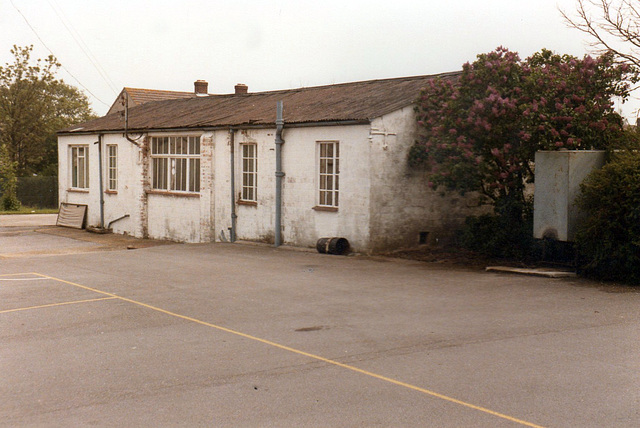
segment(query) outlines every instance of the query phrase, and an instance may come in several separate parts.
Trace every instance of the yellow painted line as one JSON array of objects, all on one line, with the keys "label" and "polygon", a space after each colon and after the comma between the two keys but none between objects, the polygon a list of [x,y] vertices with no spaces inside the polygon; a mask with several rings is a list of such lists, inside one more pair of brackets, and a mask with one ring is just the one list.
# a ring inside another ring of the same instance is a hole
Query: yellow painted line
[{"label": "yellow painted line", "polygon": [[103,297],[101,298],[89,299],[74,301],[63,302],[29,307],[18,308],[6,310],[0,310],[0,314],[28,310],[39,309],[59,306],[76,304],[83,303],[99,301],[116,299],[116,297]]},{"label": "yellow painted line", "polygon": [[[0,274],[0,277],[16,276],[20,276],[33,275],[37,276],[39,274],[31,273],[14,273],[12,274]],[[35,279],[37,278],[32,278]]]},{"label": "yellow painted line", "polygon": [[35,273],[33,274],[46,278],[64,283],[115,298],[168,315],[212,328],[271,346],[342,368],[409,389],[475,410],[525,426],[536,428],[543,428],[542,426],[482,407],[423,388],[365,370],[356,367],[283,345],[264,339],[183,315],[179,314],[114,294],[79,284],[42,274]]}]

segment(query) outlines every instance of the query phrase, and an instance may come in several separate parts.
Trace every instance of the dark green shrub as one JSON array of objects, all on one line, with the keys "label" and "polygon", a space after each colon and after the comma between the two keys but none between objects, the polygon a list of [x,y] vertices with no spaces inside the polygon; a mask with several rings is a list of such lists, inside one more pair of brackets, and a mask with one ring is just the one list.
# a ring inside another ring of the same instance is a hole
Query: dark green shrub
[{"label": "dark green shrub", "polygon": [[464,225],[458,233],[458,242],[462,247],[489,257],[506,258],[520,260],[539,258],[541,251],[540,244],[533,237],[533,219],[531,202],[499,201],[494,210],[494,214],[467,217]]},{"label": "dark green shrub", "polygon": [[582,194],[577,201],[579,207],[584,211],[585,215],[579,224],[576,236],[576,246],[580,270],[586,275],[601,279],[621,281],[640,285],[640,153],[636,151],[628,151],[616,155],[601,169],[590,174],[581,185]]},{"label": "dark green shrub", "polygon": [[19,200],[14,196],[16,195],[6,195],[1,198],[0,199],[0,208],[4,211],[16,211],[20,210],[21,206],[21,204]]}]

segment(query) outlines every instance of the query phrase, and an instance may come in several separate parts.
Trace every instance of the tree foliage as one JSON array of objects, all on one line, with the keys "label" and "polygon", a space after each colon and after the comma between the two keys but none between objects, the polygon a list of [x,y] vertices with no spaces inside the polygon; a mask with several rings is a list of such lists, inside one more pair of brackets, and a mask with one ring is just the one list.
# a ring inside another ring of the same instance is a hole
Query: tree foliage
[{"label": "tree foliage", "polygon": [[11,51],[15,61],[0,68],[0,144],[5,144],[12,160],[17,164],[17,175],[28,175],[45,171],[55,173],[57,157],[55,130],[95,117],[84,94],[76,88],[67,84],[55,76],[60,65],[53,56],[33,61],[31,55],[33,47],[14,47]]},{"label": "tree foliage", "polygon": [[612,97],[627,99],[629,92],[628,80],[636,80],[636,74],[633,68],[625,64],[616,64],[612,54],[606,54],[595,59],[587,56],[582,59],[567,55],[558,55],[544,49],[523,61],[516,53],[501,47],[492,52],[478,55],[476,62],[465,64],[457,81],[445,80],[434,80],[421,92],[416,112],[421,135],[411,151],[409,161],[413,166],[424,165],[428,173],[428,185],[432,187],[442,186],[449,190],[481,192],[497,206],[505,206],[505,200],[525,204],[525,184],[533,181],[533,161],[536,150],[605,148],[621,140],[623,134],[622,119],[613,109]]},{"label": "tree foliage", "polygon": [[640,6],[636,0],[578,0],[574,15],[561,10],[561,14],[570,26],[590,36],[592,40],[591,44],[597,53],[602,54],[608,52],[612,52],[619,58],[629,64],[640,67]]}]

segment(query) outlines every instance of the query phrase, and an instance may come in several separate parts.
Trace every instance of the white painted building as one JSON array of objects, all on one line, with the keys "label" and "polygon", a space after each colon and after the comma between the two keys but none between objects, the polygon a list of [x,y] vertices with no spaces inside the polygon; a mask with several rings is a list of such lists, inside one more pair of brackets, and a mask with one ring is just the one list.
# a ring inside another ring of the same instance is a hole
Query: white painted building
[{"label": "white painted building", "polygon": [[[151,102],[128,109],[126,122],[124,112],[115,113],[59,132],[59,197],[61,202],[87,205],[87,224],[134,236],[189,242],[207,242],[231,239],[233,230],[238,240],[273,242],[276,235],[276,105],[279,100],[284,104],[284,123],[282,153],[281,243],[311,248],[322,237],[345,237],[356,252],[373,253],[414,246],[444,238],[468,215],[478,210],[474,197],[445,196],[427,189],[424,173],[408,168],[407,155],[418,134],[413,105],[420,90],[433,75],[259,93],[247,93],[245,85],[237,85],[235,94],[202,96]],[[454,78],[456,74],[444,74],[440,78]]]}]

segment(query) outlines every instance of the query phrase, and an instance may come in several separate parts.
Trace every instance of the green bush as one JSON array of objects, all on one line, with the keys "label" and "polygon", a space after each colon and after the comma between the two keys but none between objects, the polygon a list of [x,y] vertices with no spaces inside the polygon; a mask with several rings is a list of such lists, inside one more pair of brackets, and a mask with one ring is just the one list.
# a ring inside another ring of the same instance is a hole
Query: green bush
[{"label": "green bush", "polygon": [[540,258],[541,250],[540,244],[533,239],[533,225],[532,202],[499,201],[494,210],[494,214],[467,217],[464,225],[458,233],[458,242],[462,247],[486,256],[520,260]]},{"label": "green bush", "polygon": [[636,151],[627,151],[613,156],[612,160],[602,168],[591,173],[581,185],[582,194],[577,201],[578,205],[584,212],[584,216],[579,223],[576,238],[576,246],[579,268],[583,274],[600,279],[621,281],[634,284],[640,284],[640,153]]},{"label": "green bush", "polygon": [[0,199],[0,206],[3,211],[16,211],[20,210],[21,206],[21,204],[19,200],[13,195],[9,194],[4,196]]}]

